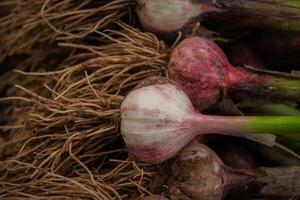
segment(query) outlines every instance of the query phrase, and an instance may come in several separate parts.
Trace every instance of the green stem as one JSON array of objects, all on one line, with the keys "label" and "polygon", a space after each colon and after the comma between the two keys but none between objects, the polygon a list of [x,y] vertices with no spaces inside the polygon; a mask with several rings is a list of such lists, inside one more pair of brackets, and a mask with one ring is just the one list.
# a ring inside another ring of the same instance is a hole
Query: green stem
[{"label": "green stem", "polygon": [[246,117],[248,120],[248,124],[244,127],[246,132],[263,133],[269,133],[284,137],[291,139],[300,141],[300,117],[298,116],[284,116],[280,117],[272,116],[262,116],[258,117]]},{"label": "green stem", "polygon": [[296,0],[234,0],[217,0],[215,5],[222,10],[225,10],[223,20],[228,22],[228,19],[232,19],[236,23],[240,25],[249,25],[263,27],[269,27],[283,30],[292,31],[300,31],[300,1]]},{"label": "green stem", "polygon": [[201,126],[203,132],[207,133],[211,133],[236,134],[272,134],[296,141],[300,141],[300,116],[253,116],[241,117],[207,116],[205,120],[199,119],[202,121]]}]

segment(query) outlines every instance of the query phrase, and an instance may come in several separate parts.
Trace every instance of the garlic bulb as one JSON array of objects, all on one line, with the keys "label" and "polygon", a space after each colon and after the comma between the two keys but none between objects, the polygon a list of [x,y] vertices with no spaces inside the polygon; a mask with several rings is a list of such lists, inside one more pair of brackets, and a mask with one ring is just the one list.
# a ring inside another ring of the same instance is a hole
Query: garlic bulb
[{"label": "garlic bulb", "polygon": [[138,157],[140,159],[147,162],[159,162],[166,158],[172,157],[177,152],[186,144],[192,140],[197,133],[187,122],[193,120],[194,113],[196,112],[185,93],[174,85],[168,84],[163,84],[161,85],[154,85],[140,88],[131,92],[125,99],[121,106],[121,130],[123,138],[126,143],[128,150]]},{"label": "garlic bulb", "polygon": [[211,200],[220,200],[225,198],[227,194],[242,195],[248,194],[250,196],[254,195],[269,196],[277,196],[288,197],[292,196],[299,197],[299,178],[300,167],[283,167],[261,168],[250,170],[237,170],[224,165],[216,153],[206,146],[195,141],[193,141],[186,146],[179,154],[179,156],[173,161],[171,166],[167,166],[164,172],[167,176],[166,184],[168,185],[170,198],[173,199],[188,199]]},{"label": "garlic bulb", "polygon": [[172,32],[177,31],[184,27],[190,20],[198,16],[201,12],[204,6],[198,3],[188,0],[138,0],[139,5],[137,9],[137,13],[139,17],[141,23],[144,27],[150,31],[161,33],[164,32]]},{"label": "garlic bulb", "polygon": [[[146,86],[134,90],[127,95],[121,106],[121,132],[127,147],[128,151],[143,161],[151,163],[159,163],[174,156],[178,152],[195,137],[202,134],[216,133],[234,135],[249,138],[254,138],[244,133],[276,133],[284,135],[288,132],[288,137],[294,137],[293,133],[300,133],[300,117],[296,116],[280,117],[247,117],[213,116],[200,114],[193,106],[188,97],[181,88],[169,83],[159,84]],[[267,140],[271,145],[274,141],[274,137],[270,136]]]},{"label": "garlic bulb", "polygon": [[178,156],[175,161],[167,172],[168,176],[168,180],[171,196],[187,196],[193,198],[191,199],[219,200],[223,199],[228,191],[231,187],[231,184],[240,184],[240,180],[230,176],[230,171],[226,171],[226,167],[215,152],[205,145],[200,143],[193,141],[185,146]]}]

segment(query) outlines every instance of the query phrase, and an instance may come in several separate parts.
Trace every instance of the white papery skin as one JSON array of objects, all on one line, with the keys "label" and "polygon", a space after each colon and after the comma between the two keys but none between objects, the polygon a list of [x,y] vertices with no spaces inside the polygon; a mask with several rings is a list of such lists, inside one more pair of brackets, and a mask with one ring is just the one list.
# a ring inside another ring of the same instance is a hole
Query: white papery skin
[{"label": "white papery skin", "polygon": [[121,106],[121,133],[129,151],[143,161],[151,163],[159,163],[173,156],[184,146],[194,138],[197,134],[197,130],[191,124],[198,113],[196,112],[186,94],[182,90],[171,84],[163,84],[161,85],[153,85],[137,89],[127,95]]},{"label": "white papery skin", "polygon": [[138,0],[139,8],[138,6],[137,13],[141,24],[146,28],[151,31],[158,32],[170,32],[177,31],[183,28],[185,24],[189,22],[192,19],[200,15],[200,13],[205,11],[207,6],[203,5],[191,0]]}]

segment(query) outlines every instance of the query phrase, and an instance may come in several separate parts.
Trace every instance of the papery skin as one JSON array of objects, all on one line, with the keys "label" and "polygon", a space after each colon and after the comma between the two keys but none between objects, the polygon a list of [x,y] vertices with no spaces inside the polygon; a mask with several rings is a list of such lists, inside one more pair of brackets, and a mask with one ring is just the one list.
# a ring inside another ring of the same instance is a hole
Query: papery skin
[{"label": "papery skin", "polygon": [[170,197],[185,197],[187,199],[216,200],[221,200],[226,195],[227,190],[230,186],[230,181],[234,181],[235,184],[243,182],[235,177],[230,176],[230,173],[227,173],[225,166],[216,153],[204,144],[201,144],[195,141],[193,141],[186,145],[179,154],[167,173],[169,174],[169,178],[168,185],[170,189]]},{"label": "papery skin", "polygon": [[170,33],[178,31],[182,29],[188,23],[194,18],[200,15],[198,14],[204,13],[212,9],[217,10],[212,7],[205,4],[200,4],[196,1],[186,0],[137,0],[139,5],[137,9],[137,13],[140,19],[141,24],[148,30],[153,32],[164,33]]},{"label": "papery skin", "polygon": [[137,89],[129,94],[121,105],[121,119],[122,117],[121,127],[122,135],[129,151],[134,153],[137,157],[147,162],[157,162],[163,157],[171,157],[183,146],[193,139],[193,138],[196,133],[193,127],[186,123],[188,121],[192,122],[196,112],[185,93],[175,86],[170,87],[170,84],[161,84]]},{"label": "papery skin", "polygon": [[299,178],[300,168],[296,166],[292,167],[286,167],[258,168],[249,170],[245,169],[236,170],[225,165],[221,162],[217,154],[205,145],[193,141],[188,144],[184,148],[174,160],[170,166],[166,168],[164,172],[168,178],[167,183],[171,199],[182,199],[213,200],[221,200],[232,195],[238,199],[243,196],[278,197],[290,198],[291,197],[300,197],[300,193],[298,189],[300,184]]}]

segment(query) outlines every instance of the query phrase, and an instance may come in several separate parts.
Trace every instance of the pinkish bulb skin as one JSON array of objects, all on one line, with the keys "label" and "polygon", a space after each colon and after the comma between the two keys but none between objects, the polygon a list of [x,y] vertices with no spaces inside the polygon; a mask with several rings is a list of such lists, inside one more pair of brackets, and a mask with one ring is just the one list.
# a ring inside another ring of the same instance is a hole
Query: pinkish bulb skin
[{"label": "pinkish bulb skin", "polygon": [[199,120],[199,115],[192,105],[185,93],[179,88],[170,84],[164,84],[160,85],[154,85],[136,89],[127,95],[121,106],[121,131],[128,150],[130,152],[143,161],[153,163],[158,163],[176,154],[183,146],[189,142],[196,136],[198,131],[193,124],[195,121]]},{"label": "pinkish bulb skin", "polygon": [[220,97],[222,89],[229,89],[237,83],[256,81],[259,81],[256,76],[240,68],[236,68],[231,65],[222,50],[213,42],[207,39],[199,37],[192,37],[184,40],[173,50],[170,61],[170,77],[180,84],[188,95],[193,103],[196,105],[208,100],[209,104],[214,104]]},{"label": "pinkish bulb skin", "polygon": [[[209,116],[200,114],[193,106],[188,97],[182,89],[172,84],[161,84],[157,85],[152,85],[136,89],[130,92],[126,97],[121,106],[121,131],[123,138],[130,153],[131,153],[141,160],[150,163],[159,163],[174,156],[178,152],[195,137],[202,134],[218,133],[227,134],[240,136],[239,132],[247,123],[247,118],[232,118],[229,120],[221,116]],[[245,135],[244,137],[250,137]]]}]

